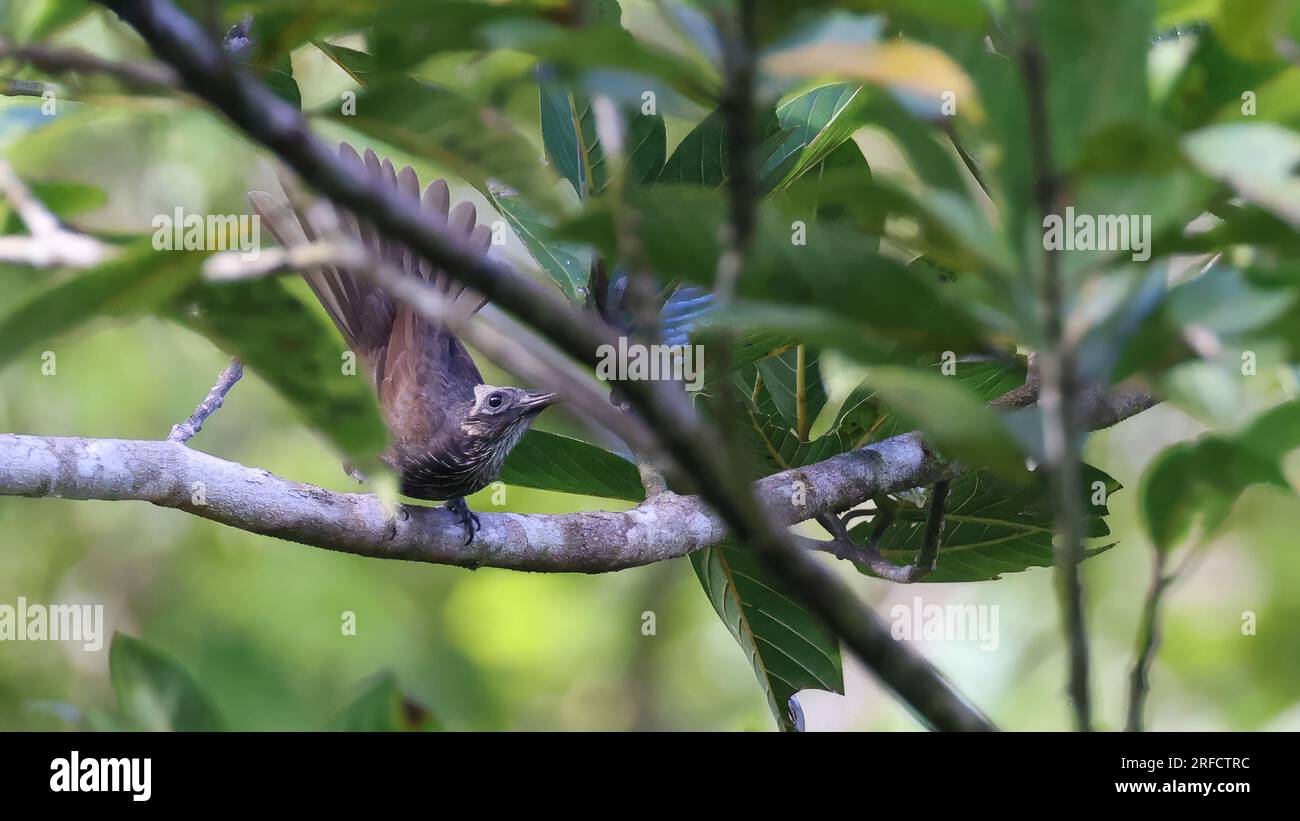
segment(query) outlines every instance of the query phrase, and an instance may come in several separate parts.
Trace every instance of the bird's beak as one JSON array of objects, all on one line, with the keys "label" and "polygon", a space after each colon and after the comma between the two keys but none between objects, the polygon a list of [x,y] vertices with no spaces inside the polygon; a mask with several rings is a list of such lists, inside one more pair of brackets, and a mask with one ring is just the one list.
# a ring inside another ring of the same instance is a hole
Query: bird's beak
[{"label": "bird's beak", "polygon": [[525,398],[519,403],[519,407],[531,411],[539,411],[560,400],[558,394],[546,392],[529,392]]}]

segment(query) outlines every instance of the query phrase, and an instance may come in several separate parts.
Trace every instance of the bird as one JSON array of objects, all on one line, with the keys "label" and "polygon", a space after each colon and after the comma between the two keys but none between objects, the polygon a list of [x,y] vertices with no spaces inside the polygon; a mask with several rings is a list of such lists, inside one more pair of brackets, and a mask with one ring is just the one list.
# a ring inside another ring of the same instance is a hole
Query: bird
[{"label": "bird", "polygon": [[[452,327],[422,317],[405,304],[396,302],[370,278],[342,267],[323,267],[299,272],[361,363],[374,388],[390,437],[381,459],[399,475],[401,493],[416,499],[440,501],[457,516],[468,546],[482,525],[464,498],[497,480],[506,458],[543,410],[559,400],[556,393],[487,384]],[[276,240],[285,248],[303,244],[333,233],[358,241],[372,256],[437,289],[468,318],[487,303],[477,297],[404,245],[382,237],[363,219],[338,206],[305,210],[263,191],[249,191],[250,202]],[[487,254],[492,229],[476,222],[476,206],[466,200],[451,207],[447,181],[435,179],[421,191],[417,173],[409,166],[399,170],[368,147],[362,155],[346,141],[339,145],[339,158],[348,166],[418,204],[451,240],[478,254]]]}]

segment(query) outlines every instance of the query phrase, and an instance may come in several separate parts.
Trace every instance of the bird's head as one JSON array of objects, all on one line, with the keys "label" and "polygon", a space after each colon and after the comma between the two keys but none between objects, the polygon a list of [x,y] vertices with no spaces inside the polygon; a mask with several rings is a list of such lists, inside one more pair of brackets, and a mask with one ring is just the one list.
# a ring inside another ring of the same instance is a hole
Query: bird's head
[{"label": "bird's head", "polygon": [[500,387],[481,384],[474,387],[474,398],[468,413],[461,426],[464,433],[473,438],[482,440],[493,449],[503,447],[507,451],[515,445],[542,410],[557,401],[557,394],[528,390],[515,387]]}]

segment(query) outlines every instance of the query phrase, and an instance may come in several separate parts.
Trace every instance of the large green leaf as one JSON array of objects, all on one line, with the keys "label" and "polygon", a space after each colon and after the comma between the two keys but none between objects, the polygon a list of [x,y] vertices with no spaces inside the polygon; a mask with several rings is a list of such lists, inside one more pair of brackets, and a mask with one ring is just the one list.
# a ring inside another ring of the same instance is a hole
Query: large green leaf
[{"label": "large green leaf", "polygon": [[861,99],[866,96],[862,85],[850,83],[837,83],[818,87],[795,97],[775,109],[777,120],[785,136],[774,152],[765,159],[759,173],[767,189],[779,189],[827,157],[863,125]]},{"label": "large green leaf", "polygon": [[1300,227],[1300,133],[1272,123],[1235,123],[1209,127],[1185,136],[1183,145],[1193,161],[1209,176],[1227,183],[1242,197],[1266,209],[1295,227]]},{"label": "large green leaf", "polygon": [[[760,412],[768,414],[777,413],[799,438],[806,438],[811,428],[827,401],[825,386],[820,373],[820,352],[803,345],[798,345],[777,355],[760,360],[754,368],[761,379],[763,397],[758,406]],[[754,382],[748,371],[743,371],[742,376],[748,383],[746,390],[752,390]]]},{"label": "large green leaf", "polygon": [[539,80],[541,130],[547,159],[571,184],[580,197],[584,199],[592,192],[602,190],[607,180],[606,156],[596,132],[595,119],[590,101],[585,95],[575,92],[564,84],[542,76]]},{"label": "large green leaf", "polygon": [[179,251],[171,252],[155,251],[147,238],[127,246],[112,260],[42,290],[0,320],[0,365],[39,341],[51,339],[74,329],[99,316],[129,316],[147,313],[164,303],[196,280],[203,254],[199,252]]},{"label": "large green leaf", "polygon": [[1046,97],[1053,162],[1060,168],[1073,168],[1079,160],[1084,145],[1090,137],[1110,127],[1141,122],[1148,113],[1147,57],[1154,28],[1154,2],[1150,0],[1093,0],[1089,2],[1039,3],[1039,46],[1045,59]]},{"label": "large green leaf", "polygon": [[714,111],[708,115],[687,134],[670,155],[659,173],[658,180],[662,183],[691,184],[715,188],[724,182],[729,172],[723,117],[720,111]]},{"label": "large green leaf", "polygon": [[109,656],[110,677],[118,699],[121,720],[128,729],[156,731],[207,732],[225,730],[225,723],[212,701],[192,676],[174,659],[140,640],[116,632],[112,640]]},{"label": "large green leaf", "polygon": [[790,698],[800,690],[813,689],[843,693],[842,668],[838,644],[824,628],[760,562],[756,556],[729,543],[692,553],[691,561],[700,582],[719,616],[737,641],[753,668],[779,728],[787,731],[795,728],[790,711]]},{"label": "large green leaf", "polygon": [[182,325],[204,335],[222,349],[238,357],[284,398],[305,423],[324,434],[353,464],[370,467],[386,443],[387,435],[372,387],[360,366],[345,370],[345,353],[336,333],[301,300],[291,294],[279,279],[261,279],[218,284],[199,283],[180,294],[164,313]]},{"label": "large green leaf", "polygon": [[[859,326],[861,332],[892,335],[897,343],[921,349],[970,349],[976,347],[980,330],[963,306],[942,289],[940,280],[927,271],[910,268],[879,252],[877,240],[844,226],[826,225],[784,212],[779,206],[767,202],[760,210],[754,248],[737,286],[737,298],[779,306],[788,311],[817,307]],[[719,231],[726,209],[719,193],[694,186],[660,185],[632,193],[631,198],[642,216],[635,228],[648,261],[657,272],[711,286],[719,253]],[[580,219],[557,227],[557,237],[589,243],[609,253],[617,252],[610,212],[596,208]],[[799,232],[804,233],[806,244],[794,242]]]},{"label": "large green leaf", "polygon": [[395,676],[390,673],[383,673],[368,683],[351,702],[340,707],[330,722],[329,730],[353,732],[378,732],[433,731],[442,729],[437,720],[428,710],[402,693],[398,687]]},{"label": "large green leaf", "polygon": [[[992,580],[1033,567],[1049,566],[1054,562],[1051,493],[1043,481],[1020,486],[1000,480],[983,470],[960,475],[951,485],[937,569],[924,579],[928,582],[962,582]],[[886,530],[880,543],[882,554],[900,567],[913,561],[924,540],[928,510],[902,500],[894,523]],[[1110,534],[1104,517],[1108,514],[1107,500],[1121,485],[1098,469],[1085,468],[1086,536],[1094,541]],[[860,522],[849,531],[854,541],[865,545],[875,522]],[[1090,557],[1113,547],[1113,543],[1089,546],[1085,555]]]},{"label": "large green leaf", "polygon": [[1300,402],[1291,401],[1262,414],[1243,430],[1231,435],[1209,435],[1194,442],[1177,444],[1161,453],[1144,475],[1140,490],[1141,504],[1149,536],[1159,551],[1173,549],[1199,521],[1203,534],[1208,536],[1223,523],[1239,496],[1250,486],[1261,484],[1290,489],[1280,463],[1283,456],[1300,446]]},{"label": "large green leaf", "polygon": [[571,302],[578,302],[580,293],[587,287],[588,271],[574,248],[551,237],[551,227],[542,215],[522,201],[515,197],[494,194],[490,196],[493,204],[544,271],[561,289]]},{"label": "large green leaf", "polygon": [[636,466],[628,460],[594,445],[575,439],[534,429],[529,431],[508,456],[499,478],[507,484],[575,494],[640,501],[645,497]]}]

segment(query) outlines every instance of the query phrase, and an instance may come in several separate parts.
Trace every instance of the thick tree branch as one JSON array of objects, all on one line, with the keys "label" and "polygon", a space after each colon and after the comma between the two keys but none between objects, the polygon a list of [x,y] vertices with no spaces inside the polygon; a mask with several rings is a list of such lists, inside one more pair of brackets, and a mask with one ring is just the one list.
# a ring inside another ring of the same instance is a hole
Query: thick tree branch
[{"label": "thick tree branch", "polygon": [[[47,437],[0,434],[0,496],[50,497],[74,500],[142,501],[179,510],[246,531],[322,548],[366,556],[472,567],[487,566],[533,571],[599,573],[666,560],[721,542],[727,528],[699,497],[662,492],[630,511],[554,515],[481,512],[482,529],[468,548],[455,515],[440,508],[405,506],[407,517],[395,516],[373,495],[336,493],[202,453],[175,442]],[[856,505],[870,498],[930,484],[956,472],[911,432],[811,465],[774,474],[755,483],[753,491],[774,521],[787,525]],[[1106,406],[1092,409],[1091,419],[1113,419],[1119,407],[1132,414],[1151,403],[1136,401],[1137,391],[1118,391]],[[833,542],[806,539],[802,545],[834,554]],[[804,505],[794,505],[796,483],[802,483]]]}]

